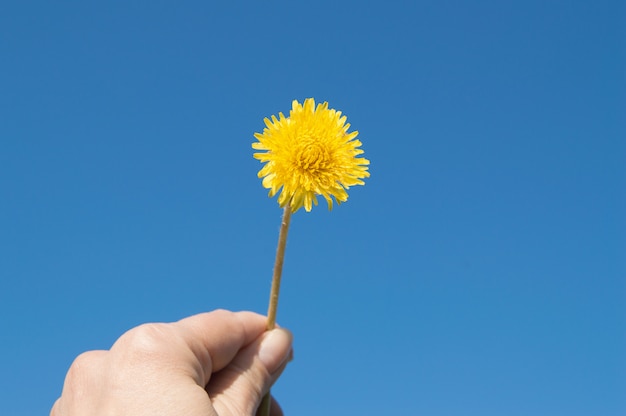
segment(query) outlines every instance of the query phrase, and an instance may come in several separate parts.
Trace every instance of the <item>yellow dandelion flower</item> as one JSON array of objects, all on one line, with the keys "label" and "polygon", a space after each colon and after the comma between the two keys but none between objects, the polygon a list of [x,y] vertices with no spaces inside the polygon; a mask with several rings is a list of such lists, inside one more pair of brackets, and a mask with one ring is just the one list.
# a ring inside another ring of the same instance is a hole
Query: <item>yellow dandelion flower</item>
[{"label": "yellow dandelion flower", "polygon": [[364,152],[359,147],[362,143],[355,139],[359,132],[348,132],[350,125],[340,111],[329,109],[327,101],[316,106],[313,98],[307,98],[302,105],[297,100],[293,101],[289,117],[279,113],[279,117],[264,118],[265,126],[263,133],[255,133],[254,137],[259,141],[252,144],[253,148],[265,153],[254,153],[254,157],[265,164],[258,173],[264,187],[269,189],[269,196],[272,197],[281,191],[277,201],[282,208],[289,203],[293,212],[304,206],[306,211],[310,211],[313,205],[317,205],[317,194],[322,196],[326,199],[330,211],[333,205],[332,196],[338,204],[346,201],[348,197],[346,190],[351,186],[364,184],[363,178],[369,177],[368,159],[356,157]]}]

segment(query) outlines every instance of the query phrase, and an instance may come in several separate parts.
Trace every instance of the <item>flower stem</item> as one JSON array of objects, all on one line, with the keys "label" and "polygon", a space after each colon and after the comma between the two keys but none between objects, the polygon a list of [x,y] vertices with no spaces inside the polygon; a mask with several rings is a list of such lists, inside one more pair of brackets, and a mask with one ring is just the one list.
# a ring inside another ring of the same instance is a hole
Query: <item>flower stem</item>
[{"label": "flower stem", "polygon": [[[284,209],[280,230],[273,273],[267,318],[266,330],[271,330],[275,328],[278,303],[283,265],[288,232],[291,216],[291,208],[289,202]],[[257,416],[269,416],[271,404],[271,396],[269,390],[268,393],[264,396],[257,412]]]},{"label": "flower stem", "polygon": [[274,329],[275,326],[279,295],[284,258],[288,232],[291,216],[291,209],[289,204],[287,204],[284,209],[280,230],[274,267],[270,295],[268,311],[267,316],[268,316],[266,328],[268,330]]}]

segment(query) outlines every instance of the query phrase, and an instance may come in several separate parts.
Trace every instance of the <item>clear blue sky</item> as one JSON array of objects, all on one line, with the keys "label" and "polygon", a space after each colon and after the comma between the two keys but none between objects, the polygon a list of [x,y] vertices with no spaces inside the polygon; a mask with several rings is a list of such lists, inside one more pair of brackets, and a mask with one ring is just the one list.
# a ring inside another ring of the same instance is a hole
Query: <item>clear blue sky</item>
[{"label": "clear blue sky", "polygon": [[252,156],[253,133],[263,130],[263,117],[290,110],[291,100],[312,97],[344,112],[361,140],[372,171],[366,186],[352,188],[348,202],[329,213],[323,205],[309,213],[300,210],[292,219],[278,320],[295,333],[295,360],[274,389],[287,415],[616,416],[626,414],[626,81],[626,8],[623,1],[321,1],[219,2],[197,1],[4,1],[0,6],[0,411],[7,416],[45,415],[60,392],[65,372],[75,356],[88,349],[107,349],[122,332],[142,322],[172,320],[216,308],[265,312],[281,210],[255,177],[260,165]]}]

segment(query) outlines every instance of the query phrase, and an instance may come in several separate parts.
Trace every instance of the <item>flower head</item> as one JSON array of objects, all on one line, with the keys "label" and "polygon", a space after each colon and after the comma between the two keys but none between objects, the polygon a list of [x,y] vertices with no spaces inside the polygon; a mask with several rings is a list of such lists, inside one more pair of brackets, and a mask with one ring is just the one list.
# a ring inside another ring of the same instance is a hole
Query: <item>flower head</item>
[{"label": "flower head", "polygon": [[258,141],[252,144],[253,148],[265,153],[254,153],[254,157],[265,164],[258,173],[259,178],[263,178],[263,186],[269,189],[269,196],[272,197],[281,191],[277,201],[282,208],[289,203],[293,212],[304,206],[306,211],[310,211],[313,205],[317,205],[317,194],[322,196],[326,199],[330,211],[333,205],[332,196],[338,204],[346,201],[348,197],[346,190],[351,186],[364,184],[362,179],[369,176],[367,159],[356,157],[364,152],[358,148],[362,143],[355,139],[359,132],[348,132],[350,125],[340,111],[329,109],[327,101],[316,106],[313,98],[307,98],[302,105],[297,100],[293,101],[289,117],[279,113],[279,117],[264,118],[265,126],[263,133],[253,134]]}]

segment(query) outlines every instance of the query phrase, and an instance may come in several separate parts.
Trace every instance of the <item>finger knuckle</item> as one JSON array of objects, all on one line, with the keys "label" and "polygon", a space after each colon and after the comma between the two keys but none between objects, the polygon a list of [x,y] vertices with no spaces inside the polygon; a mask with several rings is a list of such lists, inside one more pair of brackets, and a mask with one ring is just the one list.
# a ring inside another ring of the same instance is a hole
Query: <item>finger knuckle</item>
[{"label": "finger knuckle", "polygon": [[142,361],[150,357],[156,357],[161,356],[164,352],[164,347],[173,341],[173,335],[167,324],[159,323],[151,323],[149,324],[143,324],[136,327],[127,332],[119,338],[113,348],[117,350],[122,350],[127,352],[127,358],[140,357]]}]

